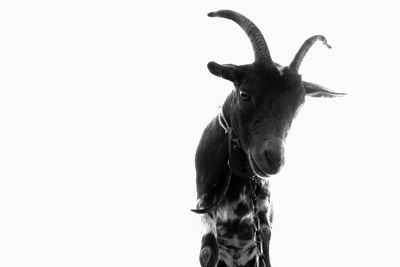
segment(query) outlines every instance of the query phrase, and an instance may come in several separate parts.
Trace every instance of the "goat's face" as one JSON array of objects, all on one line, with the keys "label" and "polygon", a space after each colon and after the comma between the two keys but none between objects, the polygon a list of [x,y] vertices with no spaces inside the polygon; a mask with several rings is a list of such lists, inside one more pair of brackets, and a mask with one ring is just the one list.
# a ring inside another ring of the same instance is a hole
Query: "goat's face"
[{"label": "goat's face", "polygon": [[316,40],[322,40],[326,45],[326,39],[320,35],[309,38],[303,45],[289,67],[282,68],[277,64],[272,62],[267,45],[257,27],[245,17],[233,11],[222,10],[217,12],[210,13],[209,16],[218,16],[231,19],[239,24],[247,33],[252,43],[255,54],[255,60],[253,64],[238,66],[230,64],[226,65],[220,65],[214,62],[209,62],[208,67],[211,73],[233,82],[235,89],[228,105],[229,114],[225,114],[230,122],[234,137],[239,139],[242,148],[246,153],[254,173],[261,177],[266,177],[278,173],[284,162],[284,141],[293,119],[300,106],[304,103],[305,95],[333,97],[339,94],[326,90],[320,86],[302,81],[301,77],[298,73],[299,66],[306,52]]},{"label": "goat's face", "polygon": [[251,167],[256,174],[263,177],[275,174],[279,171],[284,162],[284,141],[292,121],[295,116],[296,112],[304,101],[305,95],[300,76],[287,70],[281,72],[273,66],[267,68],[264,66],[250,65],[250,67],[244,69],[243,81],[238,84],[235,90],[235,97],[232,103],[231,116],[232,128],[236,130],[239,139],[243,149],[247,153]]},{"label": "goat's face", "polygon": [[234,136],[238,138],[242,148],[246,153],[253,171],[260,177],[264,177],[278,173],[284,162],[284,141],[293,119],[297,111],[305,99],[305,91],[300,77],[297,73],[293,73],[287,68],[280,70],[276,67],[272,65],[267,65],[260,63],[241,66],[221,66],[213,62],[208,65],[213,74],[220,67],[225,68],[225,74],[229,69],[235,88],[231,100],[229,110],[230,114],[224,114],[229,118]]}]

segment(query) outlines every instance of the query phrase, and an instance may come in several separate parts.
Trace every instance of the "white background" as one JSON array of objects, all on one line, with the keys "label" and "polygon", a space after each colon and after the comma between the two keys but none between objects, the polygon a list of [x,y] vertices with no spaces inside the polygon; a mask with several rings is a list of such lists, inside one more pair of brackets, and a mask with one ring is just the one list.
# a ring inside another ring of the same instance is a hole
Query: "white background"
[{"label": "white background", "polygon": [[274,61],[287,65],[304,40],[314,34],[324,34],[333,48],[329,50],[318,42],[310,51],[300,69],[304,80],[315,82],[349,95],[338,99],[308,99],[293,124],[286,146],[286,165],[279,175],[272,178],[272,192],[275,208],[275,221],[272,235],[271,258],[273,266],[400,266],[398,254],[400,239],[398,137],[399,92],[398,73],[399,64],[398,9],[394,1],[259,1],[255,2],[211,1],[147,1],[145,5],[127,1],[2,1],[0,5],[0,266],[197,266],[200,241],[198,216],[189,212],[196,204],[194,154],[202,131],[232,88],[231,84],[208,73],[206,63],[211,60],[221,63],[247,64],[252,62],[253,54],[249,40],[239,27],[229,20],[206,17],[207,12],[223,9],[233,9],[251,18],[265,34]]}]

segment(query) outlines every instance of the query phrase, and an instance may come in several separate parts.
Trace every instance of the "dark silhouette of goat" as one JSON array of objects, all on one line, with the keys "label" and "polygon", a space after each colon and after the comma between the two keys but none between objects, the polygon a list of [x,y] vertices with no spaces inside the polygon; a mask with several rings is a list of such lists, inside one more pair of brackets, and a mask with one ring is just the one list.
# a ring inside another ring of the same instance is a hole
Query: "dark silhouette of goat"
[{"label": "dark silhouette of goat", "polygon": [[204,229],[200,254],[200,266],[270,266],[269,251],[269,244],[271,232],[272,210],[270,203],[269,182],[266,178],[278,173],[284,162],[284,142],[292,121],[307,95],[317,97],[332,97],[342,95],[328,90],[319,85],[303,81],[298,72],[301,63],[309,48],[318,40],[329,46],[324,36],[316,35],[306,40],[288,67],[284,67],[272,61],[268,47],[261,32],[249,19],[234,11],[222,10],[207,14],[211,17],[223,17],[234,21],[247,33],[253,47],[255,60],[252,64],[238,66],[230,64],[220,65],[212,61],[208,65],[209,72],[230,81],[234,84],[234,89],[227,97],[222,107],[221,113],[208,124],[198,146],[195,159],[197,176],[198,209],[192,211],[201,213]]}]

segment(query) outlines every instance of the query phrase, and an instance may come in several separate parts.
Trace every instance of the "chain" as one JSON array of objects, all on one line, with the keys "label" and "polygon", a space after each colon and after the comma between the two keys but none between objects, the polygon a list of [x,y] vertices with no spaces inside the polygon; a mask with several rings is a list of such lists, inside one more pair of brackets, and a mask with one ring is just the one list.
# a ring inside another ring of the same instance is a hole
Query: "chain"
[{"label": "chain", "polygon": [[[253,226],[254,234],[253,239],[257,247],[256,262],[256,267],[265,266],[263,248],[263,241],[261,233],[261,229],[260,220],[258,215],[257,198],[256,193],[257,179],[260,179],[255,175],[250,178],[250,191],[251,203],[253,215]],[[229,159],[231,154],[231,144],[234,150],[240,147],[240,145],[237,139],[232,137],[233,134],[232,129],[229,125],[224,115],[222,110],[218,115],[218,119],[219,123],[224,130],[226,134],[229,134]],[[259,264],[261,260],[262,265]],[[231,173],[228,177],[230,178]],[[229,182],[228,185],[229,187]]]},{"label": "chain", "polygon": [[260,259],[262,263],[263,261],[263,256],[264,258],[263,249],[263,241],[261,233],[261,229],[260,220],[258,214],[257,202],[256,191],[256,180],[257,178],[258,177],[254,176],[250,178],[250,193],[252,208],[253,213],[253,217],[254,223],[253,221],[254,237],[254,241],[257,247],[256,263],[256,267],[260,267]]}]

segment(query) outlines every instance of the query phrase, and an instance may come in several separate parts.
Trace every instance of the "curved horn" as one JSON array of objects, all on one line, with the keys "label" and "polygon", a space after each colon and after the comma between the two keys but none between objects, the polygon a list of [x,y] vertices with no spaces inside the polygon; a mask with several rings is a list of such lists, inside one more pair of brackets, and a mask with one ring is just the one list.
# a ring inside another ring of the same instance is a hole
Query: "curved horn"
[{"label": "curved horn", "polygon": [[324,36],[320,35],[316,35],[307,39],[303,44],[295,56],[293,60],[290,64],[290,69],[296,72],[298,72],[300,66],[304,58],[308,51],[314,43],[318,40],[322,41],[324,45],[328,47],[328,48],[332,48],[331,47],[327,42],[326,38]]},{"label": "curved horn", "polygon": [[268,47],[262,34],[260,30],[256,27],[254,23],[244,16],[236,12],[229,10],[220,10],[215,12],[211,12],[207,15],[210,17],[221,17],[232,20],[238,24],[247,34],[251,42],[254,52],[255,57],[255,61],[264,61],[268,63],[272,64],[272,61]]}]

